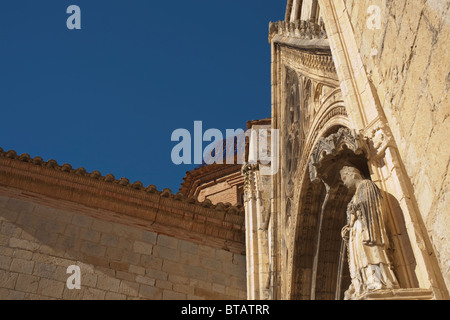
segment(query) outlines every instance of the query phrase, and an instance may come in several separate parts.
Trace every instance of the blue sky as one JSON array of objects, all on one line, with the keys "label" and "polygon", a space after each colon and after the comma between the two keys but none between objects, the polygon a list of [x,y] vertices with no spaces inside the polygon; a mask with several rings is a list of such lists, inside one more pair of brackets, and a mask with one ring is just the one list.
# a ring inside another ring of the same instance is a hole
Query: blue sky
[{"label": "blue sky", "polygon": [[[126,177],[132,182],[139,180],[145,185],[154,184],[160,190],[167,187],[177,192],[186,172],[196,165],[174,165],[171,160],[171,150],[178,143],[170,141],[174,129],[184,128],[193,133],[194,120],[203,121],[203,131],[214,127],[225,133],[226,129],[245,129],[246,121],[270,117],[270,47],[268,40],[268,22],[283,20],[287,0],[174,0],[170,1],[130,0],[111,1],[101,0],[27,0],[13,0],[0,3],[0,148],[41,157],[45,160],[54,159],[60,164],[69,163],[75,168],[83,167],[89,172],[97,169],[104,175],[111,173],[117,178]],[[66,10],[69,5],[78,5],[81,10],[81,30],[69,30],[66,26],[67,15]]]}]

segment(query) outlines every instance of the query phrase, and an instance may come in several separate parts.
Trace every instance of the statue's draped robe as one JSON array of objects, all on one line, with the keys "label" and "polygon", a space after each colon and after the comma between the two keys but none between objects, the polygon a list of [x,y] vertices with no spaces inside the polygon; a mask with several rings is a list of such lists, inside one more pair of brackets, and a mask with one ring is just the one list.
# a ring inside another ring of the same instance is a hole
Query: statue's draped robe
[{"label": "statue's draped robe", "polygon": [[354,214],[355,222],[349,233],[348,250],[350,275],[352,279],[352,284],[351,288],[352,294],[358,295],[366,291],[381,289],[388,289],[397,287],[397,280],[391,268],[390,261],[387,254],[387,250],[389,244],[384,222],[385,218],[385,210],[381,192],[375,184],[370,180],[363,180],[359,185],[347,209],[347,218],[349,224]]}]

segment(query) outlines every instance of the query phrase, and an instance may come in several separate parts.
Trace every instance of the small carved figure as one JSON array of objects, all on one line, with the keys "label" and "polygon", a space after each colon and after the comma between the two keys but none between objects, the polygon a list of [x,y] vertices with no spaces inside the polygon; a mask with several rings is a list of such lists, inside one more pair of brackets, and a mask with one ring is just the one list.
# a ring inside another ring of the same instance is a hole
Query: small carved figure
[{"label": "small carved figure", "polygon": [[300,37],[303,39],[307,38],[306,37],[306,31],[307,27],[306,25],[306,21],[302,20],[300,22]]},{"label": "small carved figure", "polygon": [[278,33],[279,29],[279,23],[277,22],[270,22],[269,25],[269,35],[274,35]]},{"label": "small carved figure", "polygon": [[327,39],[327,35],[326,31],[325,24],[322,17],[321,17],[319,22],[320,32],[320,33],[319,37],[325,39]]},{"label": "small carved figure", "polygon": [[363,293],[383,289],[391,289],[398,288],[398,282],[393,272],[387,250],[389,246],[389,243],[384,222],[385,218],[385,209],[383,203],[381,191],[371,180],[364,179],[357,168],[350,166],[344,166],[340,172],[341,179],[346,187],[355,194],[347,207],[347,224],[342,230],[343,239],[347,242],[349,266],[350,274],[352,283],[345,294],[345,299],[351,299],[360,295]]}]

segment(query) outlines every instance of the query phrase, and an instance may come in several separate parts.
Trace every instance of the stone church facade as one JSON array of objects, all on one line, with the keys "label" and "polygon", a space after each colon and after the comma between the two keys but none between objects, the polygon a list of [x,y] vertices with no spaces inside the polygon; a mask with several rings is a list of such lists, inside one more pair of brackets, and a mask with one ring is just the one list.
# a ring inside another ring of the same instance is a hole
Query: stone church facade
[{"label": "stone church facade", "polygon": [[[446,135],[450,132],[448,95],[450,62],[447,55],[449,34],[449,1],[420,1],[288,0],[285,21],[270,24],[269,35],[272,51],[272,109],[271,128],[280,130],[280,172],[273,176],[263,176],[257,163],[249,164],[243,168],[245,180],[248,298],[257,299],[447,299],[450,282],[449,265],[449,163],[450,145]],[[340,170],[345,165],[355,166],[367,181],[376,185],[383,200],[367,206],[377,208],[383,206],[382,221],[361,218],[363,209],[354,213],[357,220],[361,219],[362,230],[377,221],[376,227],[386,234],[381,246],[386,262],[381,263],[365,251],[374,249],[376,242],[363,242],[351,248],[343,239],[343,229],[350,216],[349,202],[354,203],[356,195],[342,184]],[[367,268],[384,264],[396,281],[395,285],[380,284],[378,289],[366,289],[358,294],[348,292],[349,285],[379,277],[375,268],[367,275],[363,275]]]},{"label": "stone church facade", "polygon": [[[36,157],[0,149],[0,299],[271,299],[312,300],[355,299],[448,299],[450,283],[450,210],[449,167],[450,141],[445,135],[450,132],[448,90],[450,83],[448,51],[449,27],[449,2],[441,0],[357,0],[287,0],[285,20],[269,24],[269,42],[271,46],[272,100],[271,118],[247,122],[247,129],[275,129],[279,131],[278,173],[265,176],[264,164],[247,160],[244,165],[207,165],[188,172],[178,193],[107,175]],[[81,287],[74,289],[68,285],[72,265],[80,268]],[[250,140],[246,147],[251,149],[258,140]]]}]

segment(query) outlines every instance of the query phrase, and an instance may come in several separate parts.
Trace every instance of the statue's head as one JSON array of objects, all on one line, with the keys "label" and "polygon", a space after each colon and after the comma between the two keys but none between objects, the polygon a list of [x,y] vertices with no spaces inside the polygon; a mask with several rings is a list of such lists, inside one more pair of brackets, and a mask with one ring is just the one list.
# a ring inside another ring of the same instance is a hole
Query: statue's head
[{"label": "statue's head", "polygon": [[362,180],[363,180],[363,177],[360,171],[356,168],[355,167],[346,165],[340,170],[340,176],[343,183],[348,189],[355,189],[358,183]]}]

